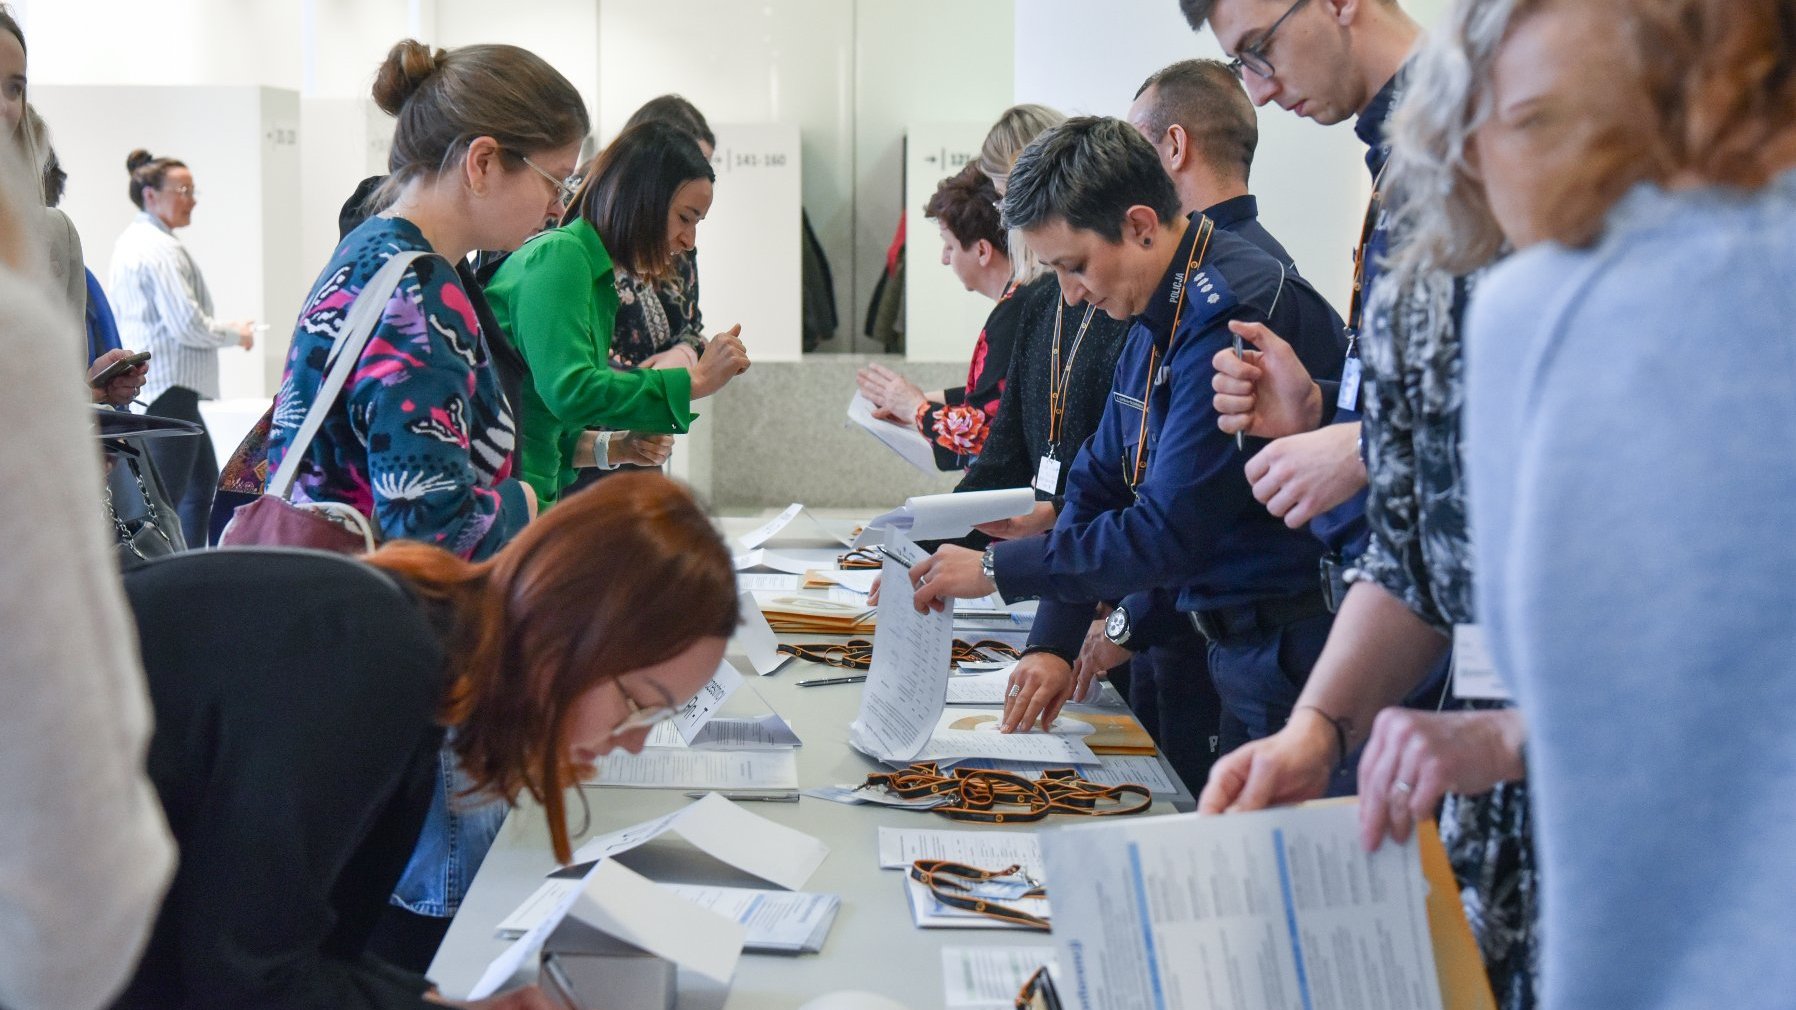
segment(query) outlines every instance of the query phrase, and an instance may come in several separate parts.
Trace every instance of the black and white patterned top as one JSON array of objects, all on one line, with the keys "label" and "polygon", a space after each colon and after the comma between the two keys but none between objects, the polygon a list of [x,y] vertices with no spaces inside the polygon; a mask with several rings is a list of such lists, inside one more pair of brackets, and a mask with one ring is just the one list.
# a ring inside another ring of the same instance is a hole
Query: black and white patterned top
[{"label": "black and white patterned top", "polygon": [[[1362,351],[1365,370],[1363,434],[1370,484],[1367,512],[1371,542],[1348,580],[1374,582],[1434,628],[1450,636],[1454,625],[1474,623],[1473,566],[1461,441],[1461,421],[1464,393],[1461,324],[1466,301],[1478,280],[1431,272],[1416,276],[1390,275],[1373,289],[1367,305]],[[1440,816],[1441,834],[1461,890],[1462,903],[1479,945],[1497,1001],[1502,1010],[1526,1010],[1536,1006],[1539,946],[1536,866],[1525,783],[1508,783],[1480,796],[1448,795]]]}]

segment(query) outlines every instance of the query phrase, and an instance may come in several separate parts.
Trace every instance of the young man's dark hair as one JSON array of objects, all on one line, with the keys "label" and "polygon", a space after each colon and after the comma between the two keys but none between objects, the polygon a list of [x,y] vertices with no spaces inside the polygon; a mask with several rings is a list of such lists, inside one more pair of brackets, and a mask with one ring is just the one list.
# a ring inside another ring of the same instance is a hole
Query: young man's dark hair
[{"label": "young man's dark hair", "polygon": [[1078,117],[1046,132],[1027,147],[1012,168],[1003,205],[1004,227],[1026,230],[1060,219],[1073,229],[1093,231],[1112,243],[1121,242],[1123,221],[1129,209],[1137,205],[1151,208],[1163,224],[1179,218],[1180,202],[1172,180],[1167,175],[1154,148],[1128,123],[1108,117]]},{"label": "young man's dark hair", "polygon": [[1161,138],[1173,124],[1181,125],[1192,140],[1193,150],[1215,170],[1247,182],[1258,141],[1257,115],[1241,82],[1225,62],[1209,59],[1191,59],[1172,64],[1147,78],[1135,95],[1138,100],[1152,88],[1153,94],[1145,125],[1152,137]]},{"label": "young man's dark hair", "polygon": [[998,197],[994,184],[979,168],[976,163],[970,163],[961,171],[941,181],[924,209],[926,218],[939,220],[962,246],[969,249],[981,240],[987,241],[999,255],[1008,255],[1007,239],[996,204]]}]

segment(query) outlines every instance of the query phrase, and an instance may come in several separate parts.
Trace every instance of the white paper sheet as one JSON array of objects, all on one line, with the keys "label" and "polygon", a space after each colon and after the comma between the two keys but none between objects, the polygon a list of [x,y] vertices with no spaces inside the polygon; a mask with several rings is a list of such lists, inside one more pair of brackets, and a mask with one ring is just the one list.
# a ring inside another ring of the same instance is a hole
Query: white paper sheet
[{"label": "white paper sheet", "polygon": [[597,773],[589,784],[610,787],[687,789],[797,789],[798,783],[795,753],[790,750],[751,751],[718,751],[665,748],[645,748],[641,754],[634,755],[618,750],[597,760]]},{"label": "white paper sheet", "polygon": [[1342,804],[1213,817],[1185,815],[1072,825],[1040,836],[1056,914],[1054,938],[1066,976],[1059,992],[1077,1010],[1182,1010],[1221,1005],[1257,1010],[1298,1006],[1320,1010],[1375,1007],[1397,1010],[1440,1010],[1441,997],[1424,903],[1427,889],[1416,844],[1386,844],[1370,855],[1360,847],[1357,806]]},{"label": "white paper sheet", "polygon": [[957,676],[948,681],[946,705],[1003,705],[1008,688],[1010,676],[1016,664],[1010,662],[1000,669],[971,676]]},{"label": "white paper sheet", "polygon": [[820,948],[841,904],[837,895],[687,885],[663,885],[683,899],[740,923],[746,928],[745,949],[785,952],[816,951]]},{"label": "white paper sheet", "polygon": [[856,569],[852,570],[834,569],[816,569],[818,575],[841,586],[865,595],[870,593],[873,585],[880,573],[872,570]]},{"label": "white paper sheet", "polygon": [[1015,864],[1039,879],[1045,872],[1038,835],[1026,832],[994,830],[988,831],[961,831],[938,829],[904,829],[881,826],[878,835],[878,848],[881,867],[885,869],[907,869],[918,859],[936,859],[956,861],[983,869],[996,870]]},{"label": "white paper sheet", "polygon": [[1050,764],[1062,767],[1097,765],[1098,759],[1082,739],[1093,728],[1088,724],[1064,719],[1058,720],[1052,732],[1032,731],[1007,734],[998,731],[1002,714],[1001,709],[957,707],[944,711],[922,749],[909,760],[936,760],[982,758]]},{"label": "white paper sheet", "polygon": [[610,859],[598,864],[575,899],[569,915],[609,935],[718,982],[727,983],[734,972],[748,929],[733,919],[679,898],[660,886]]},{"label": "white paper sheet", "polygon": [[583,883],[582,878],[551,877],[545,880],[530,896],[495,927],[495,935],[507,939],[514,939],[533,929],[551,915],[557,907],[564,907],[564,901],[571,905],[570,895],[578,891]]},{"label": "white paper sheet", "polygon": [[692,745],[697,737],[718,710],[743,684],[743,675],[725,659],[720,665],[713,678],[669,720],[678,734],[688,745]]},{"label": "white paper sheet", "polygon": [[754,594],[750,591],[741,593],[739,597],[740,622],[727,652],[745,656],[758,675],[765,676],[775,673],[792,658],[779,652],[777,637],[765,617]]},{"label": "white paper sheet", "polygon": [[[878,611],[872,660],[858,715],[851,727],[850,742],[857,749],[881,761],[910,761],[927,744],[943,709],[949,676],[953,631],[953,606],[938,612],[917,613],[907,593],[891,593],[883,596]],[[908,568],[890,556],[885,559],[882,571],[887,585],[907,584]],[[915,546],[900,543],[894,551],[904,557],[919,554]]]},{"label": "white paper sheet", "polygon": [[788,889],[800,889],[828,854],[828,846],[814,837],[752,813],[741,806],[713,793],[661,818],[588,840],[573,853],[576,864],[609,857],[635,848],[672,830],[702,851],[721,862]]},{"label": "white paper sheet", "polygon": [[817,563],[774,553],[763,548],[756,548],[734,556],[734,567],[738,572],[758,568],[762,568],[777,572],[802,576],[812,569],[817,567]]},{"label": "white paper sheet", "polygon": [[[479,1000],[491,996],[507,983],[542,946],[549,936],[565,917],[580,895],[582,886],[603,864],[596,864],[584,878],[567,881],[574,886],[560,887],[552,902],[539,912],[536,922],[521,936],[492,961],[465,998],[469,1000]],[[526,904],[536,901],[536,894]]]},{"label": "white paper sheet", "polygon": [[737,542],[746,550],[752,550],[761,546],[788,526],[804,509],[803,503],[792,503],[780,514],[756,529],[738,537]]},{"label": "white paper sheet", "polygon": [[974,947],[944,947],[941,952],[944,987],[944,1010],[1013,1010],[1015,998],[1023,985],[1039,967],[1046,966],[1058,982],[1056,950],[1051,946],[1007,947],[978,946]]},{"label": "white paper sheet", "polygon": [[928,440],[913,428],[877,419],[873,417],[874,405],[857,392],[849,402],[845,426],[852,424],[865,430],[919,471],[933,475],[939,474],[935,461],[934,453]]},{"label": "white paper sheet", "polygon": [[1026,487],[908,497],[903,506],[879,516],[869,522],[866,527],[897,530],[912,541],[947,539],[964,536],[979,524],[1023,515],[1032,511],[1035,505],[1035,491]]},{"label": "white paper sheet", "polygon": [[689,745],[670,724],[663,724],[651,732],[645,747],[688,747],[698,750],[739,751],[784,750],[802,746],[802,742],[788,722],[776,712],[770,712],[754,717],[715,717],[706,724]]},{"label": "white paper sheet", "polygon": [[776,573],[738,572],[736,578],[738,593],[781,593],[794,593],[801,590],[803,578],[799,575]]},{"label": "white paper sheet", "polygon": [[825,598],[833,602],[851,604],[866,605],[871,592],[865,592],[841,585],[832,585],[825,591]]}]

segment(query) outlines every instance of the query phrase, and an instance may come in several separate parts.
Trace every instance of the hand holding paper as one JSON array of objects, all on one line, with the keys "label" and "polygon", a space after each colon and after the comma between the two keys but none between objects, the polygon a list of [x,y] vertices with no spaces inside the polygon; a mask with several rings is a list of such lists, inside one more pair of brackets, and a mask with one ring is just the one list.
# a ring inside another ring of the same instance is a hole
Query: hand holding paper
[{"label": "hand holding paper", "polygon": [[918,611],[931,610],[940,611],[951,599],[977,599],[996,592],[996,585],[982,573],[982,553],[951,545],[943,545],[931,556],[909,570],[909,575],[914,591],[913,604]]}]

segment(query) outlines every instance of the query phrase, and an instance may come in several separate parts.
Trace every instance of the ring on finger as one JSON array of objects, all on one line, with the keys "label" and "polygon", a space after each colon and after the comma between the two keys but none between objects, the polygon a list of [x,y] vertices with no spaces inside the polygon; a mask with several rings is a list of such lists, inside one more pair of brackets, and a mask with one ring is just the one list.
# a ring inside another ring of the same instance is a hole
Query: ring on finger
[{"label": "ring on finger", "polygon": [[1019,695],[1022,689],[1020,684],[1012,684],[1009,689],[1006,696],[1008,698],[1013,698]]},{"label": "ring on finger", "polygon": [[1394,794],[1402,794],[1406,795],[1412,792],[1412,788],[1411,784],[1403,780],[1399,779],[1393,783],[1392,789]]}]

